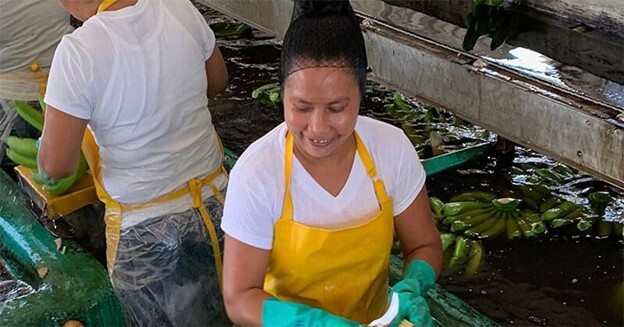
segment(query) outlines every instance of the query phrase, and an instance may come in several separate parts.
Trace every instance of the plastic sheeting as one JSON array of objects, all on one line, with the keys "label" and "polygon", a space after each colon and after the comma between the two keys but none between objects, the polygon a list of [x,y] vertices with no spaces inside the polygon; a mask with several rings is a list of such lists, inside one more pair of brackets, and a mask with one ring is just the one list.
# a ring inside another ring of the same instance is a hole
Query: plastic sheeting
[{"label": "plastic sheeting", "polygon": [[[113,285],[126,311],[126,319],[134,325],[143,326],[190,326],[202,324],[226,325],[226,317],[214,262],[214,256],[209,236],[199,211],[192,209],[181,213],[165,215],[150,219],[121,231],[119,247],[112,278]],[[212,197],[203,202],[215,226],[219,226],[223,208],[216,198]],[[221,248],[223,244],[223,234],[219,231],[218,236]]]}]

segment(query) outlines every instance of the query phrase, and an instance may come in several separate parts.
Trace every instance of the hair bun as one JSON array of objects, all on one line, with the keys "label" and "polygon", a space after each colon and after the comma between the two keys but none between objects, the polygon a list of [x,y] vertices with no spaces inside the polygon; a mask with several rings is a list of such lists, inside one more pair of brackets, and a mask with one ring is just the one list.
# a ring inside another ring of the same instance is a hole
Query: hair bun
[{"label": "hair bun", "polygon": [[355,15],[349,1],[350,0],[295,0],[292,19],[293,21],[302,17],[314,17],[332,15]]}]

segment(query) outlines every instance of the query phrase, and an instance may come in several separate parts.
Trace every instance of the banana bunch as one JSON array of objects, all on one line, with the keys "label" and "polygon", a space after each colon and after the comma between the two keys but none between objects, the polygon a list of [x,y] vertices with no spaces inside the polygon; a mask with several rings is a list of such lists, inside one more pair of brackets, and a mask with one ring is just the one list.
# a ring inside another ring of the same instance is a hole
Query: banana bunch
[{"label": "banana bunch", "polygon": [[[453,270],[457,270],[465,266],[463,274],[464,276],[469,278],[474,276],[477,272],[483,261],[484,253],[484,249],[482,245],[479,241],[468,239],[460,235],[455,235],[451,233],[441,233],[440,235],[445,265],[445,269]],[[403,259],[403,256],[399,241],[395,240],[391,249],[391,253],[397,257]]]},{"label": "banana bunch", "polygon": [[466,236],[471,238],[490,239],[506,234],[508,239],[513,239],[525,237],[529,238],[545,232],[547,228],[542,221],[540,215],[529,211],[520,211],[518,207],[520,200],[515,198],[498,198],[491,192],[471,191],[453,197],[449,203],[444,204],[442,209],[443,221],[454,232],[461,232]]},{"label": "banana bunch", "polygon": [[279,103],[282,101],[281,96],[281,88],[279,83],[270,83],[257,88],[253,90],[251,95],[253,99],[258,99],[262,96],[268,96],[269,101],[273,103]]},{"label": "banana bunch", "polygon": [[238,24],[226,22],[219,22],[217,23],[210,24],[211,29],[214,31],[214,35],[219,38],[237,37],[241,37],[252,32],[251,27],[243,23]]},{"label": "banana bunch", "polygon": [[[579,231],[583,232],[589,230],[595,223],[600,212],[599,207],[603,205],[602,210],[604,214],[604,205],[597,204],[591,208],[595,213],[589,212],[586,207],[581,206],[571,201],[564,200],[554,195],[544,186],[537,184],[535,185],[520,185],[516,186],[522,195],[523,200],[533,213],[539,212],[543,221],[551,228],[559,228],[574,224]],[[590,199],[590,205],[593,200]]]},{"label": "banana bunch", "polygon": [[[38,171],[37,159],[38,149],[35,139],[27,138],[21,138],[14,136],[9,136],[5,142],[7,146],[6,154],[8,158],[17,164],[31,169],[31,179],[42,186],[44,190],[53,195],[60,195],[66,193],[76,181],[80,179],[86,171],[88,166],[83,155],[80,156],[78,169],[71,175],[67,177],[51,183],[43,179],[40,175]],[[24,102],[20,101],[14,101],[14,105],[19,116],[39,131],[43,129],[44,118],[43,113]],[[40,100],[40,104],[44,107],[45,104]]]},{"label": "banana bunch", "polygon": [[483,261],[484,253],[484,249],[480,242],[468,239],[460,235],[458,236],[451,233],[442,233],[441,236],[443,251],[447,269],[457,269],[465,264],[465,267],[463,275],[468,278],[473,277],[477,272]]},{"label": "banana bunch", "polygon": [[[36,159],[38,151],[36,144],[36,140],[32,139],[9,136],[5,142],[7,144],[6,153],[8,158],[17,164],[33,169],[37,169],[37,163]],[[22,101],[14,101],[14,106],[19,116],[40,132],[43,128],[44,117],[42,112],[34,108],[28,104]]]},{"label": "banana bunch", "polygon": [[15,163],[32,169],[37,169],[37,157],[38,149],[36,145],[36,140],[28,138],[21,138],[14,136],[9,136],[5,141],[7,146],[6,150],[6,154],[9,159]]}]

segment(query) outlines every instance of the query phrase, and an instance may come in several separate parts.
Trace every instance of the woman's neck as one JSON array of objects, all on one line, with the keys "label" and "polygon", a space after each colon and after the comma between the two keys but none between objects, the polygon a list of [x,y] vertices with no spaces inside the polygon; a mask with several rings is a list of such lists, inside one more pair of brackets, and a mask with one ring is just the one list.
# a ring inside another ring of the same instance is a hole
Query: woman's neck
[{"label": "woman's neck", "polygon": [[295,144],[293,151],[299,161],[312,178],[329,193],[336,197],[340,193],[347,181],[354,161],[356,150],[356,145],[355,136],[353,135],[334,153],[327,157],[319,158],[310,156],[301,151]]}]

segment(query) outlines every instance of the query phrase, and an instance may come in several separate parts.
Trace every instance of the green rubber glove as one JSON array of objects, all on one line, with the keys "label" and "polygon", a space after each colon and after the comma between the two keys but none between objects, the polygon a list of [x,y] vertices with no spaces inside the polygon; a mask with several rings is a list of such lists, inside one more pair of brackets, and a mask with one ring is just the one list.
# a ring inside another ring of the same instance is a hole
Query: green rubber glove
[{"label": "green rubber glove", "polygon": [[[42,168],[39,167],[38,169],[31,172],[31,179],[38,184],[42,186],[44,190],[51,194],[56,195],[60,195],[64,194],[83,176],[86,171],[88,167],[86,160],[81,152],[80,156],[77,170],[69,176],[58,180],[55,180],[49,177]],[[37,159],[38,166],[39,163]]]},{"label": "green rubber glove", "polygon": [[432,326],[432,320],[427,303],[423,297],[427,290],[433,286],[435,282],[435,271],[426,261],[420,260],[414,260],[409,265],[403,276],[402,280],[392,287],[392,292],[396,293],[399,297],[399,313],[392,321],[391,326],[398,326],[401,321],[405,319],[409,321],[416,326]]},{"label": "green rubber glove", "polygon": [[294,326],[298,327],[311,326],[334,326],[338,327],[345,326],[362,326],[356,322],[335,315],[321,309],[311,307],[307,305],[291,302],[281,301],[275,298],[269,298],[263,302],[262,317],[262,325],[267,327],[282,326]]}]

